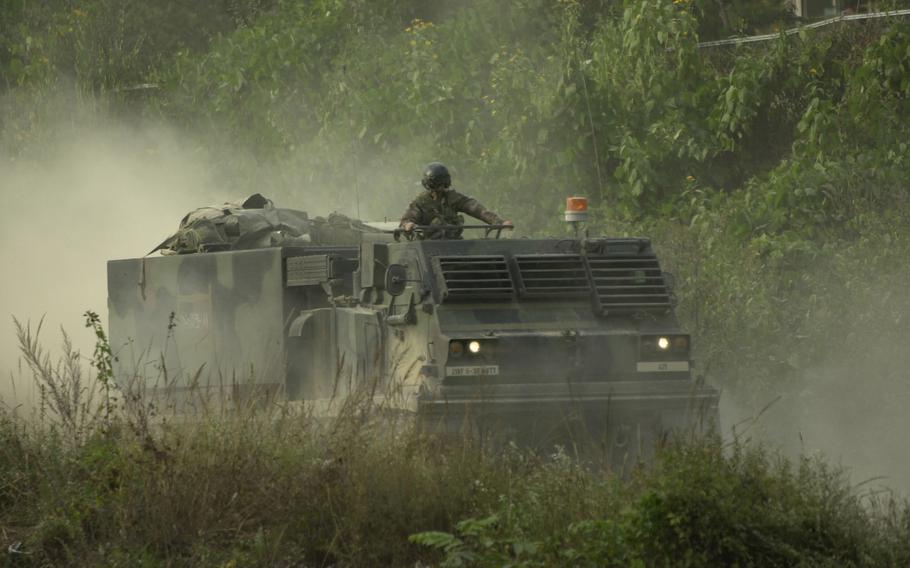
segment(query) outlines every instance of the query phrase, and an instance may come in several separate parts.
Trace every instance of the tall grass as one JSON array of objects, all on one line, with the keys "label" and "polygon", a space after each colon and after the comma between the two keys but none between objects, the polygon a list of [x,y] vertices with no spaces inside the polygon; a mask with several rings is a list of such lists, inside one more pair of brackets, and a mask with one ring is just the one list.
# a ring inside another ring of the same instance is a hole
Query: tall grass
[{"label": "tall grass", "polygon": [[0,410],[0,537],[8,566],[275,566],[474,565],[478,566],[733,565],[906,565],[910,560],[910,507],[888,496],[857,492],[839,471],[816,459],[790,463],[763,448],[737,442],[725,445],[717,438],[692,441],[661,450],[654,463],[626,480],[578,463],[555,447],[551,456],[536,454],[511,446],[493,451],[470,440],[443,440],[423,436],[411,425],[393,427],[361,397],[351,397],[336,420],[320,420],[303,410],[278,403],[236,406],[229,411],[201,413],[190,420],[140,419],[143,406],[118,403],[108,412],[98,379],[98,349],[93,373],[83,369],[85,361],[64,343],[64,356],[55,367],[31,327],[18,325],[23,355],[41,387],[46,412],[24,417],[5,405]]}]

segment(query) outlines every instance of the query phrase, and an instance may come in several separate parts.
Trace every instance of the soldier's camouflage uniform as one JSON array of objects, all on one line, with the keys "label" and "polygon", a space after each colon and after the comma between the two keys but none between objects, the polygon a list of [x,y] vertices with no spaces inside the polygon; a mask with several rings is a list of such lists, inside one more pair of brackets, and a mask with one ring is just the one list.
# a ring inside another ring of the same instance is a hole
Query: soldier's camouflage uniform
[{"label": "soldier's camouflage uniform", "polygon": [[[503,220],[500,216],[484,207],[479,201],[451,189],[440,192],[423,191],[410,204],[401,219],[401,223],[412,222],[418,225],[464,225],[464,220],[460,213],[466,214],[490,224],[502,224]],[[444,232],[440,231],[426,234],[427,238],[439,239],[444,238],[460,238],[462,229],[451,229]],[[433,199],[433,193],[439,193],[439,199]]]}]

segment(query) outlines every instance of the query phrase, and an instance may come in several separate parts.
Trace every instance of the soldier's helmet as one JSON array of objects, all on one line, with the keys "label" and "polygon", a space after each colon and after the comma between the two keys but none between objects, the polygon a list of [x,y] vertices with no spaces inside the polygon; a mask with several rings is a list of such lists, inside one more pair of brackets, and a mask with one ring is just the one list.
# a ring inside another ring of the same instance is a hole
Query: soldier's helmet
[{"label": "soldier's helmet", "polygon": [[422,180],[423,187],[430,191],[447,189],[451,184],[451,176],[449,170],[444,164],[437,162],[430,162],[424,169]]}]

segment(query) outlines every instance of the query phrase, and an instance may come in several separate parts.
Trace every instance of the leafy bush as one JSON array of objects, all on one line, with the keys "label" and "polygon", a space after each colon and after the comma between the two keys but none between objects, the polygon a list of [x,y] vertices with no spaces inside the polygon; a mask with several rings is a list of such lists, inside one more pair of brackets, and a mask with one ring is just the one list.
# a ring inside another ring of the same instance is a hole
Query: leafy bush
[{"label": "leafy bush", "polygon": [[[659,451],[653,465],[637,469],[629,480],[575,461],[558,449],[546,457],[512,446],[493,451],[468,440],[443,440],[421,437],[409,424],[393,424],[354,398],[334,421],[316,420],[304,411],[251,405],[225,414],[161,415],[150,421],[136,415],[138,405],[121,404],[109,413],[109,401],[99,400],[88,414],[101,417],[77,437],[65,436],[67,416],[23,418],[7,410],[0,412],[0,515],[12,561],[22,565],[196,565],[412,565],[416,562],[479,566],[775,565],[782,564],[899,565],[910,559],[910,505],[885,496],[860,494],[847,483],[842,472],[808,457],[793,465],[761,447],[735,441],[725,447],[718,438],[682,440]],[[80,374],[63,382],[87,389],[95,378]],[[100,335],[96,362],[104,362],[105,342]],[[37,350],[33,340],[22,347]]]},{"label": "leafy bush", "polygon": [[[605,516],[577,521],[549,531],[525,531],[523,527],[526,517],[508,519],[502,514],[458,522],[453,533],[425,532],[411,536],[412,541],[443,552],[443,566],[648,566],[655,565],[700,566],[732,565],[749,566],[788,565],[893,565],[908,554],[903,547],[891,548],[891,531],[901,514],[870,519],[863,499],[855,494],[839,472],[806,457],[795,467],[757,447],[747,447],[736,443],[725,450],[716,439],[673,448],[660,456],[655,469],[614,493]],[[592,501],[605,498],[602,490],[590,493]]]}]

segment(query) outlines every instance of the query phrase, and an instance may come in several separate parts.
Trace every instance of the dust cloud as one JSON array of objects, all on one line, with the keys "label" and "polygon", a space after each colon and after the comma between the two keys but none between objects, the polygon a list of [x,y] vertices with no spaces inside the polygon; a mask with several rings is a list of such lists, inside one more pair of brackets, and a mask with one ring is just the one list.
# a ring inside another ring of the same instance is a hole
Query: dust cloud
[{"label": "dust cloud", "polygon": [[[142,256],[173,231],[184,213],[199,206],[231,200],[260,190],[280,204],[324,214],[334,208],[355,216],[362,205],[365,218],[393,217],[415,192],[416,153],[402,150],[391,155],[359,158],[372,177],[355,200],[351,183],[334,187],[327,184],[304,200],[297,170],[271,171],[271,182],[239,191],[218,181],[203,147],[174,128],[158,125],[138,125],[100,119],[54,131],[53,141],[16,157],[0,156],[0,267],[0,396],[9,404],[28,404],[34,400],[33,384],[20,361],[11,317],[36,324],[44,316],[43,343],[51,348],[60,344],[60,327],[70,332],[75,345],[84,355],[90,355],[95,339],[84,327],[84,311],[98,311],[106,323],[106,260]],[[726,389],[721,399],[722,426],[727,433],[735,423],[744,435],[781,448],[788,457],[819,454],[849,470],[852,481],[865,487],[886,486],[910,495],[910,449],[905,432],[910,431],[909,332],[896,323],[881,328],[873,321],[853,329],[850,352],[832,353],[823,363],[803,370],[780,392]],[[896,314],[910,309],[910,296],[893,297]]]},{"label": "dust cloud", "polygon": [[172,125],[141,123],[134,119],[110,118],[68,102],[51,101],[50,124],[41,125],[42,141],[23,141],[23,151],[16,152],[16,139],[0,139],[0,194],[3,214],[0,223],[0,264],[3,268],[0,289],[0,398],[11,406],[35,403],[35,385],[19,353],[13,318],[35,327],[42,318],[41,339],[56,361],[64,329],[83,356],[91,356],[95,337],[83,326],[85,310],[96,311],[107,326],[107,260],[144,256],[177,228],[179,220],[189,211],[207,205],[234,201],[260,191],[280,206],[302,209],[315,216],[335,211],[369,219],[394,219],[417,190],[415,179],[419,169],[414,157],[400,151],[389,156],[359,156],[360,163],[370,172],[370,184],[359,188],[352,180],[328,172],[307,181],[307,160],[292,158],[283,163],[259,163],[241,149],[226,157],[224,140],[205,140]]},{"label": "dust cloud", "polygon": [[90,356],[95,340],[84,326],[83,314],[87,309],[98,312],[106,323],[106,260],[142,256],[173,231],[181,217],[192,208],[234,197],[220,194],[192,148],[185,148],[174,131],[156,126],[137,127],[100,121],[94,125],[63,128],[38,152],[32,149],[17,157],[0,156],[0,191],[3,215],[0,225],[0,263],[3,267],[0,292],[0,394],[9,404],[28,404],[33,397],[33,384],[24,365],[20,361],[12,318],[30,322],[33,328],[43,316],[43,345],[53,349],[60,345],[62,325],[84,356]]},{"label": "dust cloud", "polygon": [[[893,490],[899,495],[910,498],[910,412],[910,349],[910,331],[900,320],[910,309],[910,293],[870,282],[866,297],[887,298],[893,312],[882,311],[882,304],[845,306],[841,309],[875,316],[863,321],[858,317],[851,329],[831,330],[833,344],[841,347],[830,351],[818,364],[812,365],[779,382],[780,390],[749,391],[748,386],[724,390],[721,400],[721,418],[724,430],[729,434],[735,425],[742,437],[762,441],[792,459],[802,456],[821,457],[829,464],[843,468],[859,491]],[[846,347],[837,340],[846,337]]]}]

